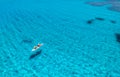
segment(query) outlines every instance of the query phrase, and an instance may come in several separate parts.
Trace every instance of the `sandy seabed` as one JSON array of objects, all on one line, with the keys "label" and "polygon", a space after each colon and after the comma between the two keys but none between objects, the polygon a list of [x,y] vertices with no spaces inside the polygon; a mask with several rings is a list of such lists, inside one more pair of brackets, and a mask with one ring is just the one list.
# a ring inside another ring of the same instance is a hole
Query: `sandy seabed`
[{"label": "sandy seabed", "polygon": [[[115,11],[107,10],[106,7],[94,7],[87,4],[83,1],[77,1],[79,0],[73,1],[56,1],[52,0],[51,2],[46,0],[47,1],[37,1],[39,0],[31,1],[33,0],[25,1],[9,1],[11,0],[1,3],[0,11],[0,51],[0,77],[120,77],[120,41],[119,43],[120,37],[120,13]],[[39,43],[45,43],[40,49],[35,52],[31,52],[33,46]]]}]

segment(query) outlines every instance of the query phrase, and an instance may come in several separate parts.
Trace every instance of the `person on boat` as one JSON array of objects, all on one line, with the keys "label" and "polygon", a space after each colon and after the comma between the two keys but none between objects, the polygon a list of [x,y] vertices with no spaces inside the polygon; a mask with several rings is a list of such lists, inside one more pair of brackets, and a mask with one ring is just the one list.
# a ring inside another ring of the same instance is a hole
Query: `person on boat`
[{"label": "person on boat", "polygon": [[35,50],[43,45],[42,42],[40,45],[38,42],[38,45],[33,47],[34,50],[35,48]]},{"label": "person on boat", "polygon": [[39,47],[42,45],[40,44],[36,45]]},{"label": "person on boat", "polygon": [[38,46],[34,46],[33,49],[37,49]]}]

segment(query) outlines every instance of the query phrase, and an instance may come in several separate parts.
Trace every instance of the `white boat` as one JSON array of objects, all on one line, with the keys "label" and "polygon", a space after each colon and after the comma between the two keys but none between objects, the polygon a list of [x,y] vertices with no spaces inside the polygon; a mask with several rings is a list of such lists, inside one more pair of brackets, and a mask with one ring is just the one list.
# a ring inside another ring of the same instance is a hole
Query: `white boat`
[{"label": "white boat", "polygon": [[36,51],[37,50],[42,46],[43,46],[43,43],[39,44],[38,45],[33,47],[32,51]]}]

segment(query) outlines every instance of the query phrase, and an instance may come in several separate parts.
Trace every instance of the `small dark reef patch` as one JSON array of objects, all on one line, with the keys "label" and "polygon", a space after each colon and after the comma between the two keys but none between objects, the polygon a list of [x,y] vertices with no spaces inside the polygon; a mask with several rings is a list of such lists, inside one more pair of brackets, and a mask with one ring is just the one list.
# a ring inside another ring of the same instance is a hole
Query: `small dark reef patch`
[{"label": "small dark reef patch", "polygon": [[25,39],[23,40],[22,41],[22,42],[27,43],[32,43],[33,40],[29,40]]},{"label": "small dark reef patch", "polygon": [[112,20],[110,20],[111,23],[116,24],[116,21]]},{"label": "small dark reef patch", "polygon": [[89,24],[92,24],[94,20],[92,18],[91,20],[89,20],[85,23]]},{"label": "small dark reef patch", "polygon": [[[88,24],[93,24],[91,23],[96,22],[96,20],[103,21],[107,19],[100,17],[95,17],[94,19],[90,19],[85,22]],[[109,20],[109,22],[113,23],[111,24],[115,24],[118,23],[114,20]]]},{"label": "small dark reef patch", "polygon": [[103,18],[97,17],[94,19],[102,21],[106,19]]},{"label": "small dark reef patch", "polygon": [[115,36],[116,36],[116,40],[119,44],[120,42],[120,33],[116,33]]}]

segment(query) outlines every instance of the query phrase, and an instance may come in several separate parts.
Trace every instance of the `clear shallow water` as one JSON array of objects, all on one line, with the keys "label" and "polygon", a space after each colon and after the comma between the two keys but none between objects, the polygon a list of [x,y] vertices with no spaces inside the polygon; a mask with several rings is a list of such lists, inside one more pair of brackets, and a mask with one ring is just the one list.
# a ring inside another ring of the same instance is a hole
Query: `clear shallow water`
[{"label": "clear shallow water", "polygon": [[[45,1],[32,0],[20,1],[15,1],[8,0],[4,1],[1,1],[0,10],[1,8],[0,17],[0,50],[1,48],[0,55],[0,77],[120,77],[120,43],[116,41],[115,33],[120,33],[120,13],[106,9],[107,6],[97,7],[91,6],[85,3],[87,1],[67,1],[69,0],[61,1],[55,0],[49,1],[45,0]],[[39,52],[38,55],[34,56],[36,54],[31,52],[31,48],[39,42],[43,42],[44,46],[36,52]],[[100,20],[94,19],[97,17],[104,18],[104,20]],[[86,23],[90,20],[93,20],[91,24]],[[117,23],[111,23],[110,20],[113,20]]]}]

